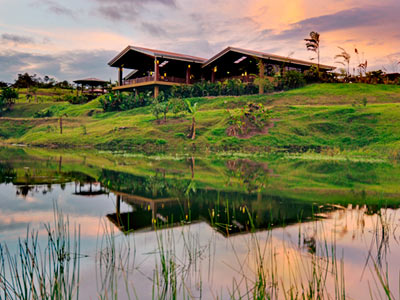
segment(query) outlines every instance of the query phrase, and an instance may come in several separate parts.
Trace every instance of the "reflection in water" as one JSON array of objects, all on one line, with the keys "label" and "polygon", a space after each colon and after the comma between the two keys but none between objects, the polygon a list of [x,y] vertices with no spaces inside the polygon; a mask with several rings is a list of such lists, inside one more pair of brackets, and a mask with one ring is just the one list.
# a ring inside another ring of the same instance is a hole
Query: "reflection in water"
[{"label": "reflection in water", "polygon": [[[92,277],[93,267],[102,269],[98,274],[102,293],[116,289],[122,295],[127,292],[126,281],[133,282],[141,288],[130,292],[131,299],[136,292],[139,298],[149,298],[153,289],[160,297],[179,291],[209,300],[222,292],[222,298],[232,295],[245,295],[248,287],[256,283],[261,271],[266,284],[262,288],[277,295],[313,281],[312,274],[344,274],[347,289],[353,298],[369,297],[368,282],[375,285],[377,279],[374,270],[390,275],[390,283],[395,293],[398,267],[386,270],[386,266],[398,266],[400,262],[397,228],[399,219],[396,213],[399,206],[398,182],[400,171],[396,166],[346,162],[286,160],[281,158],[266,160],[209,158],[153,159],[111,155],[39,154],[34,151],[32,155],[20,149],[7,151],[7,157],[0,148],[0,240],[15,241],[15,235],[22,236],[28,224],[35,225],[52,221],[52,206],[55,199],[63,210],[75,222],[82,224],[82,246],[94,261],[82,263],[81,297],[97,295],[98,291]],[[323,288],[327,294],[342,289],[342,283],[328,278]],[[108,223],[99,226],[99,218],[105,216]],[[96,246],[97,235],[103,236],[100,245]],[[156,278],[161,286],[154,286]]]}]

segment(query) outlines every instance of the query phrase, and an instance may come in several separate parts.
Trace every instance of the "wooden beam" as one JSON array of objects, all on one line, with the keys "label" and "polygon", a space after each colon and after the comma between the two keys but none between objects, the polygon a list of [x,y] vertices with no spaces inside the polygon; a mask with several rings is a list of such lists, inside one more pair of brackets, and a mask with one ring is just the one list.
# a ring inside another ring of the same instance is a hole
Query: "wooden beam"
[{"label": "wooden beam", "polygon": [[154,87],[154,98],[157,98],[159,95],[159,87],[160,86],[156,85]]},{"label": "wooden beam", "polygon": [[191,70],[191,66],[190,63],[187,67],[186,72],[186,84],[190,84]]},{"label": "wooden beam", "polygon": [[154,69],[155,81],[158,81],[160,77],[159,70],[159,62],[157,58],[155,58],[155,64]]},{"label": "wooden beam", "polygon": [[123,68],[121,67],[119,67],[118,78],[118,82],[119,86],[122,86],[123,84]]}]

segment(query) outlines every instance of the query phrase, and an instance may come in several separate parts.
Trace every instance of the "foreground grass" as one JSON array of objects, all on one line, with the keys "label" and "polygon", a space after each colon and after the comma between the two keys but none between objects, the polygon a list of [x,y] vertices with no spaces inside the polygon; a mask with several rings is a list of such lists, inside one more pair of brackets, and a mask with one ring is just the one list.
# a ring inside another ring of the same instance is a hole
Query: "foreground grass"
[{"label": "foreground grass", "polygon": [[[199,103],[199,110],[196,116],[197,128],[196,141],[186,139],[192,117],[187,115],[175,116],[169,112],[167,122],[157,122],[148,107],[123,112],[103,113],[98,99],[83,105],[71,105],[67,103],[49,103],[43,104],[54,113],[55,117],[44,119],[29,119],[38,108],[23,108],[23,104],[17,104],[15,110],[0,120],[0,135],[5,143],[20,143],[39,146],[53,146],[113,148],[173,150],[177,151],[189,148],[217,150],[230,150],[263,151],[267,148],[292,149],[296,150],[329,148],[334,149],[334,153],[343,151],[361,153],[370,156],[385,155],[398,158],[400,146],[400,128],[395,124],[400,117],[400,86],[353,84],[320,84],[282,93],[260,96],[220,97],[212,98],[194,98],[189,101]],[[247,139],[226,136],[229,116],[225,109],[236,110],[249,101],[264,103],[270,107],[274,127],[269,130],[268,134],[260,134]],[[63,116],[63,135],[59,131],[59,116]],[[360,103],[363,98],[367,98],[367,105],[363,107]],[[18,116],[25,119],[12,119]]]}]

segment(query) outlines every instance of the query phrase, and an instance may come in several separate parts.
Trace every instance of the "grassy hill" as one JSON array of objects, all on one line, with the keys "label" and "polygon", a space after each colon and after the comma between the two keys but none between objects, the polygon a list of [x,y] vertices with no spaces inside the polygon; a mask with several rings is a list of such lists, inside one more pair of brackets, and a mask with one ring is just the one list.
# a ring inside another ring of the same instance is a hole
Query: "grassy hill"
[{"label": "grassy hill", "polygon": [[[180,151],[190,149],[207,150],[263,151],[267,149],[287,149],[295,151],[311,149],[324,151],[331,154],[346,153],[380,156],[400,157],[400,128],[397,124],[400,119],[400,86],[388,85],[342,84],[316,84],[290,91],[260,96],[197,98],[188,99],[193,103],[198,102],[199,110],[196,116],[197,133],[195,142],[186,138],[191,120],[189,114],[178,117],[169,112],[166,123],[158,124],[148,107],[122,112],[103,113],[98,99],[83,105],[73,105],[63,102],[47,102],[36,104],[17,103],[12,111],[0,119],[0,136],[3,143],[19,143],[37,146],[118,148]],[[238,110],[249,101],[262,103],[270,108],[273,127],[265,134],[259,134],[247,139],[226,136],[229,115],[226,110]],[[56,117],[41,119],[32,119],[34,111],[50,109]],[[65,115],[69,116],[63,118],[63,134],[59,134],[59,121],[58,116]]]}]

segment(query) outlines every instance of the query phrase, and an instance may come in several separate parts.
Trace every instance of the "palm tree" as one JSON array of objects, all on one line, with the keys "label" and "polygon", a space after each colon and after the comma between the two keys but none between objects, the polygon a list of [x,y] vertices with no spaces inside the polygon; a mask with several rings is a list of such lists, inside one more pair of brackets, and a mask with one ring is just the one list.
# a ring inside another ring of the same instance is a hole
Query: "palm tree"
[{"label": "palm tree", "polygon": [[195,123],[196,125],[195,117],[197,110],[197,102],[192,105],[190,101],[186,100],[187,110],[190,113],[192,117],[192,122],[190,132],[188,136],[187,137],[192,139],[193,141],[195,138],[196,132]]},{"label": "palm tree", "polygon": [[350,74],[349,67],[351,55],[343,48],[342,47],[338,47],[338,48],[343,51],[339,54],[335,55],[334,59],[338,59],[339,58],[343,59],[344,62],[336,62],[343,65],[347,64],[347,76],[351,75]]},{"label": "palm tree", "polygon": [[308,51],[312,51],[316,53],[317,55],[318,64],[317,68],[319,73],[320,55],[320,34],[317,32],[314,31],[310,32],[310,38],[303,39],[306,41],[306,47]]}]

